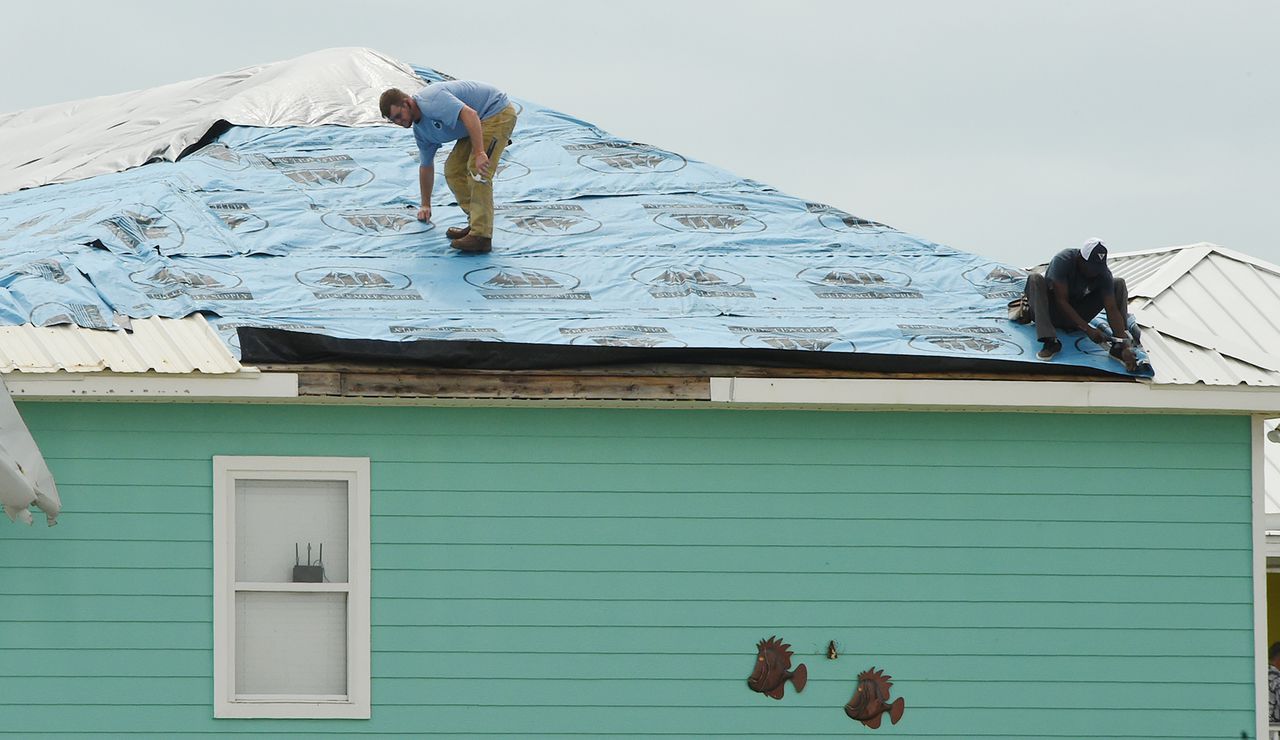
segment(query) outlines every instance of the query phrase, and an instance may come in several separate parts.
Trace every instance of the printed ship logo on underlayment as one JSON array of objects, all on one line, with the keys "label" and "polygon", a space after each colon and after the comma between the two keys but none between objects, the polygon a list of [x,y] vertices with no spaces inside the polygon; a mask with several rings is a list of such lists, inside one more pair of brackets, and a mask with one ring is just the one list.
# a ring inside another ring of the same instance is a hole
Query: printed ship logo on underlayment
[{"label": "printed ship logo on underlayment", "polygon": [[240,348],[239,334],[236,330],[240,328],[262,328],[277,329],[297,332],[326,333],[328,328],[324,325],[310,324],[301,324],[282,322],[227,322],[216,325],[216,330],[228,345],[238,352]]},{"label": "printed ship logo on underlayment", "polygon": [[172,219],[153,207],[136,204],[98,223],[103,226],[126,248],[136,251],[143,247],[153,247],[163,252],[171,251],[181,246],[185,239],[182,229]]},{"label": "printed ship logo on underlayment", "polygon": [[[25,217],[18,216],[14,217],[0,216],[0,242],[18,234],[42,226],[46,228],[32,235],[37,237],[54,235],[65,231],[71,227],[85,222],[97,212],[113,208],[121,202],[117,199],[108,204],[99,204],[64,218],[56,218],[67,209],[61,206],[46,209],[34,215]],[[5,229],[5,223],[10,225]]]},{"label": "printed ship logo on underlayment", "polygon": [[26,218],[10,227],[6,232],[3,238],[8,238],[16,234],[30,229],[41,224],[50,218],[65,211],[63,207],[56,207]]},{"label": "printed ship logo on underlayment", "polygon": [[662,204],[646,203],[641,205],[648,212],[654,213],[653,222],[671,231],[724,234],[735,234],[756,233],[764,231],[768,228],[765,223],[751,215],[748,208],[741,204],[707,204],[703,203],[681,204]]},{"label": "printed ship logo on underlayment", "polygon": [[[26,263],[11,270],[8,274],[36,277],[59,284],[67,284],[70,279],[64,268],[56,260],[47,258]],[[6,274],[0,271],[0,275]]]},{"label": "printed ship logo on underlayment", "polygon": [[899,324],[898,326],[912,348],[933,353],[960,354],[976,354],[1000,356],[1017,356],[1023,354],[1023,349],[1016,343],[1006,338],[1007,334],[999,327],[969,326],[953,327],[937,325]]},{"label": "printed ship logo on underlayment", "polygon": [[896,230],[890,226],[858,217],[844,211],[822,203],[805,203],[806,210],[810,213],[817,214],[819,223],[824,227],[833,231],[842,232],[849,232],[876,233]]},{"label": "printed ship logo on underlayment", "polygon": [[241,234],[253,233],[268,228],[268,222],[253,212],[249,204],[242,202],[217,202],[206,204],[215,213],[228,228]]},{"label": "printed ship logo on underlayment", "polygon": [[858,265],[838,265],[809,268],[798,273],[797,277],[810,285],[810,288],[817,298],[838,300],[851,299],[918,299],[923,297],[923,293],[909,288],[912,279],[907,274],[876,267],[866,267]]},{"label": "printed ship logo on underlayment", "polygon": [[213,143],[189,155],[188,159],[193,159],[225,171],[238,171],[246,169],[249,165],[247,161],[224,144],[218,143]]},{"label": "printed ship logo on underlayment", "polygon": [[601,228],[601,222],[588,216],[583,207],[575,204],[544,204],[531,206],[525,205],[503,205],[495,206],[495,225],[498,230],[508,233],[549,237],[580,235],[593,232]]},{"label": "printed ship logo on underlayment", "polygon": [[70,304],[51,302],[35,305],[29,313],[29,321],[32,325],[41,327],[71,324],[86,328],[105,330],[111,328],[97,305],[74,303]]},{"label": "printed ship logo on underlayment", "polygon": [[740,342],[744,347],[771,349],[821,352],[826,351],[838,351],[851,352],[856,351],[855,345],[842,337],[836,328],[828,326],[812,327],[774,327],[770,326],[758,327],[729,326],[727,330],[741,337]]},{"label": "printed ship logo on underlayment", "polygon": [[411,336],[413,340],[506,342],[505,336],[497,328],[468,326],[458,327],[419,327],[399,325],[392,325],[387,328],[392,335]]},{"label": "printed ship logo on underlayment", "polygon": [[[56,235],[64,232],[73,227],[87,222],[90,217],[100,212],[112,209],[119,205],[121,200],[117,199],[108,204],[98,204],[61,219],[55,221],[42,230],[32,235],[38,237]],[[65,210],[60,207],[53,212],[47,212],[50,216],[54,213]]]},{"label": "printed ship logo on underlayment", "polygon": [[373,173],[365,168],[359,167],[353,158],[348,155],[332,155],[321,157],[292,156],[288,157],[265,157],[268,166],[278,171],[302,187],[309,189],[350,188],[365,186],[374,179]]},{"label": "printed ship logo on underlayment", "polygon": [[1011,268],[995,263],[988,263],[962,272],[965,280],[975,287],[984,298],[1007,301],[1022,295],[1028,273],[1016,268]]},{"label": "printed ship logo on underlayment", "polygon": [[138,271],[130,275],[131,281],[149,288],[145,295],[154,300],[169,300],[182,295],[201,300],[252,300],[254,296],[248,291],[227,290],[240,286],[242,282],[236,275],[203,267],[199,270],[189,270],[171,266],[165,266]]},{"label": "printed ship logo on underlayment", "polygon": [[414,213],[402,208],[400,209],[365,209],[324,213],[320,220],[328,227],[342,232],[381,237],[396,236],[424,233],[435,227],[432,223],[419,221]]},{"label": "printed ship logo on underlayment", "polygon": [[319,299],[391,301],[422,300],[422,296],[418,291],[411,289],[412,281],[407,275],[392,271],[359,267],[335,266],[313,268],[295,273],[295,280],[312,290],[313,295]]},{"label": "printed ship logo on underlayment", "polygon": [[660,299],[685,297],[691,295],[708,297],[755,298],[756,294],[746,284],[743,276],[721,268],[712,269],[700,266],[672,265],[645,268],[632,273],[632,279],[649,286],[649,292],[652,297]]},{"label": "printed ship logo on underlayment", "polygon": [[599,142],[587,144],[564,145],[564,149],[571,154],[580,153],[576,162],[581,166],[596,172],[608,174],[633,174],[666,173],[678,171],[686,166],[687,160],[680,155],[638,142]]},{"label": "printed ship logo on underlayment", "polygon": [[561,334],[570,338],[570,344],[595,346],[651,348],[666,347],[672,348],[687,347],[686,343],[671,336],[667,328],[638,325],[615,325],[595,327],[562,327],[558,329]]},{"label": "printed ship logo on underlayment", "polygon": [[508,266],[496,265],[465,273],[464,280],[479,290],[481,296],[488,300],[591,300],[591,293],[576,290],[580,284],[580,279],[567,273]]}]

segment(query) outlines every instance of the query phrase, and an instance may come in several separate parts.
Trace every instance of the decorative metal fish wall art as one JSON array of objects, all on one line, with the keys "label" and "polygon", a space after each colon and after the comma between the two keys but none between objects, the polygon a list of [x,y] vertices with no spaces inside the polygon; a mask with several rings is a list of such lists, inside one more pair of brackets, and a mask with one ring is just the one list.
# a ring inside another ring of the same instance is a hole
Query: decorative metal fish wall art
[{"label": "decorative metal fish wall art", "polygon": [[785,644],[775,636],[759,641],[757,645],[758,653],[754,669],[747,681],[749,688],[777,700],[783,699],[785,684],[790,679],[796,692],[802,692],[807,681],[807,667],[802,663],[794,671],[790,671],[792,654],[789,644]]},{"label": "decorative metal fish wall art", "polygon": [[852,697],[844,708],[846,715],[872,729],[879,729],[884,714],[888,713],[891,723],[896,724],[904,714],[905,702],[901,696],[890,703],[891,676],[885,675],[883,670],[877,671],[874,666],[858,675],[858,684]]}]

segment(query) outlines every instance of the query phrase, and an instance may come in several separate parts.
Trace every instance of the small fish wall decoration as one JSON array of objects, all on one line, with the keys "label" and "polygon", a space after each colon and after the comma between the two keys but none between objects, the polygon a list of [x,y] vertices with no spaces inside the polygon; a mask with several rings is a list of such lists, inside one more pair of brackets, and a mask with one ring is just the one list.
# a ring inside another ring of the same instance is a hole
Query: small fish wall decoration
[{"label": "small fish wall decoration", "polygon": [[858,674],[858,684],[853,696],[844,708],[846,715],[872,729],[880,728],[883,715],[887,712],[892,723],[896,724],[902,717],[905,706],[904,699],[900,697],[889,703],[892,676],[885,675],[883,670],[877,671],[874,666],[869,670]]},{"label": "small fish wall decoration", "polygon": [[789,644],[785,644],[775,636],[759,641],[757,645],[758,654],[754,669],[747,681],[749,688],[777,700],[783,699],[785,683],[790,680],[796,692],[802,692],[807,682],[807,667],[802,663],[794,671],[790,671],[792,654]]}]

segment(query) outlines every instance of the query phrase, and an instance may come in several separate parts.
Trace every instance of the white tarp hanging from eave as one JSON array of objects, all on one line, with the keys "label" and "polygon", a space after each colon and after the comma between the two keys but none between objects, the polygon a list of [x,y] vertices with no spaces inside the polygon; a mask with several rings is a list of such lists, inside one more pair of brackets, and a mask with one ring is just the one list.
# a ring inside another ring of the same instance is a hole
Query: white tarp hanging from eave
[{"label": "white tarp hanging from eave", "polygon": [[367,48],[341,48],[324,50],[285,61],[138,91],[0,114],[0,193],[71,181],[124,170],[157,160],[173,161],[221,119],[236,125],[269,127],[334,125],[357,126],[385,124],[378,111],[378,97],[388,86],[414,91],[424,84],[409,67]]},{"label": "white tarp hanging from eave", "polygon": [[29,508],[33,503],[46,514],[49,526],[53,526],[61,509],[61,504],[54,480],[30,432],[20,415],[4,383],[0,379],[0,503],[9,519],[31,525],[32,517]]}]

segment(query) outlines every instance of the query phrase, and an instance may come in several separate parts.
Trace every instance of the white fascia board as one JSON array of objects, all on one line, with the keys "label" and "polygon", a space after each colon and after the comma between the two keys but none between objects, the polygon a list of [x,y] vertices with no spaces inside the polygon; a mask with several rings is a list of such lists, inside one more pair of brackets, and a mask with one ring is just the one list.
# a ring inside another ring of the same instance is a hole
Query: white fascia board
[{"label": "white fascia board", "polygon": [[741,405],[784,405],[804,407],[857,407],[883,409],[1071,411],[1221,412],[1280,415],[1280,388],[1239,386],[1163,385],[1137,382],[861,379],[741,378],[711,378],[711,402]]},{"label": "white fascia board", "polygon": [[296,398],[298,394],[298,377],[296,373],[263,373],[252,368],[233,373],[218,375],[141,373],[137,374],[83,373],[62,372],[33,374],[9,373],[4,380],[14,398],[33,400],[50,400],[80,397],[108,398],[134,401],[147,399],[166,400],[245,399]]}]

